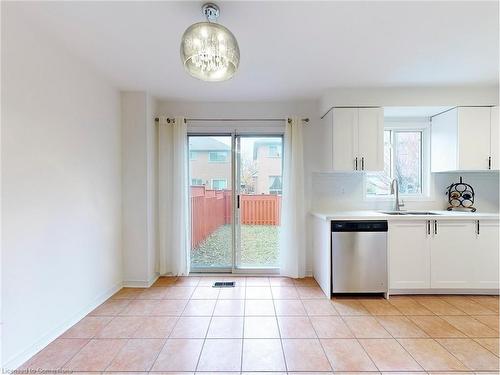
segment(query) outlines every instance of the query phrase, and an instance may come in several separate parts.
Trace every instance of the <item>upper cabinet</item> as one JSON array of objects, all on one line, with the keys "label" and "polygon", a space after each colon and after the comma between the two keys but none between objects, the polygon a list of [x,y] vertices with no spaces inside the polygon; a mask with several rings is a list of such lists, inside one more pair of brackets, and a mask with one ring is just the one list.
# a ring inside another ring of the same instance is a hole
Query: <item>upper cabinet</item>
[{"label": "upper cabinet", "polygon": [[323,127],[324,133],[324,157],[326,164],[324,169],[328,171],[380,171],[384,169],[383,158],[383,131],[384,127],[383,108],[333,108],[324,119]]},{"label": "upper cabinet", "polygon": [[469,171],[475,171],[495,169],[499,169],[498,150],[498,107],[458,107],[432,117],[431,126],[431,171],[435,172],[464,170]]}]

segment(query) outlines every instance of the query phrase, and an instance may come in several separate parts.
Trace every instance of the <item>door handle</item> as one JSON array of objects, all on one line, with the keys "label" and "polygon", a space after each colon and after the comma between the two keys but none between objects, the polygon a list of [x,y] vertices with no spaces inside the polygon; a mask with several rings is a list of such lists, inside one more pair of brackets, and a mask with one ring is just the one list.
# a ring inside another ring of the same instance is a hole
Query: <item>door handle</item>
[{"label": "door handle", "polygon": [[438,231],[437,220],[434,220],[434,234],[437,235]]},{"label": "door handle", "polygon": [[239,210],[240,206],[240,196],[238,193],[237,198],[237,207]]},{"label": "door handle", "polygon": [[430,220],[427,220],[427,234],[430,235],[431,233],[431,224]]},{"label": "door handle", "polygon": [[361,160],[361,170],[364,170],[364,157],[362,157]]},{"label": "door handle", "polygon": [[355,160],[355,170],[358,170],[358,157],[356,157]]},{"label": "door handle", "polygon": [[488,169],[491,170],[491,157],[492,156],[488,157]]},{"label": "door handle", "polygon": [[480,233],[480,222],[481,221],[477,220],[476,231],[478,236]]}]

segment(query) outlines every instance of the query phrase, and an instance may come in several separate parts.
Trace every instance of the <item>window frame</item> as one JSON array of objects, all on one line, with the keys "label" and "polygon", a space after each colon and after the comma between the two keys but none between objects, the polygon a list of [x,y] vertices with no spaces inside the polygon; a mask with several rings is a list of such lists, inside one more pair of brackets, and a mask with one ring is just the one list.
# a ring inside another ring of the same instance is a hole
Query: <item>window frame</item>
[{"label": "window frame", "polygon": [[[280,158],[280,146],[277,144],[269,144],[268,147],[268,158]],[[271,153],[271,148],[272,148],[276,150],[276,153],[274,154]]]},{"label": "window frame", "polygon": [[[269,184],[269,188],[268,188],[270,196],[271,195],[278,195],[282,195],[283,187],[283,176],[277,175],[269,175],[267,180],[279,178],[280,180],[281,189],[277,190],[275,189],[271,189],[271,187],[274,183],[274,179],[273,182]],[[273,192],[277,192],[274,194],[273,193]],[[278,191],[279,193],[279,194],[277,193]]]},{"label": "window frame", "polygon": [[[208,154],[208,162],[211,163],[227,163],[228,161],[229,152],[224,150],[219,150],[221,151],[209,151]],[[225,156],[224,160],[211,160],[211,155],[214,154],[221,154],[224,153],[225,155]]]},{"label": "window frame", "polygon": [[[191,178],[191,186],[204,186],[203,181],[203,179],[201,178]],[[192,183],[196,180],[196,182],[200,181],[200,184],[196,184]]]},{"label": "window frame", "polygon": [[[211,190],[215,190],[217,191],[222,190],[226,190],[228,186],[228,180],[225,178],[214,178],[216,179],[211,179]],[[221,189],[218,189],[214,188],[214,181],[224,181],[225,183],[225,187]]]},{"label": "window frame", "polygon": [[[430,181],[431,177],[430,170],[430,119],[424,118],[426,119],[406,119],[384,119],[384,131],[389,130],[399,132],[421,132],[421,180],[422,188],[420,194],[404,194],[400,193],[400,197],[407,201],[426,201],[431,200],[430,195]],[[367,194],[368,176],[365,172],[363,180],[364,201],[391,201],[395,199],[392,194],[384,195],[371,195]],[[394,159],[395,150],[392,156]]]}]

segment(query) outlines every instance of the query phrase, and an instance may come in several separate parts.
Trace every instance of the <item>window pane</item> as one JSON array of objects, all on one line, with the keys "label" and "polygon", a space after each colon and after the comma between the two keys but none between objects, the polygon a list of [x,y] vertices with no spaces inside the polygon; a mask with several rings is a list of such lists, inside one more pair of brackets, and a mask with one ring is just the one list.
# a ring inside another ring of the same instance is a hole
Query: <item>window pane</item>
[{"label": "window pane", "polygon": [[421,172],[422,168],[421,161],[421,132],[396,132],[394,135],[394,141],[396,152],[394,164],[394,172],[399,184],[399,190],[401,194],[420,194],[422,190],[421,177]]},{"label": "window pane", "polygon": [[[190,258],[192,270],[217,269],[232,269],[232,214],[231,167],[231,136],[189,136],[188,141],[190,153],[189,172],[191,184],[190,188],[191,224],[191,254]],[[216,162],[222,154],[225,158],[225,162]]]}]

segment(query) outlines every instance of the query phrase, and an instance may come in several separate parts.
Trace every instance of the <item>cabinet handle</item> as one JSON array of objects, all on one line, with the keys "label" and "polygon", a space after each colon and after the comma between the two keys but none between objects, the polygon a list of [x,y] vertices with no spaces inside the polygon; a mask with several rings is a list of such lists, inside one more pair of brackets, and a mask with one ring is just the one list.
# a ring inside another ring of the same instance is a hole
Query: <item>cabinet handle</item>
[{"label": "cabinet handle", "polygon": [[477,235],[481,234],[480,233],[480,222],[481,221],[477,220],[477,227],[476,225],[477,231]]},{"label": "cabinet handle", "polygon": [[430,235],[431,233],[431,224],[430,220],[427,220],[427,234]]},{"label": "cabinet handle", "polygon": [[437,229],[437,220],[435,220],[434,223],[434,233],[436,236],[438,232]]},{"label": "cabinet handle", "polygon": [[491,157],[492,156],[488,157],[488,169],[491,170]]},{"label": "cabinet handle", "polygon": [[362,157],[361,160],[361,170],[364,170],[364,157]]},{"label": "cabinet handle", "polygon": [[355,170],[358,170],[358,157],[356,157],[355,160]]}]

